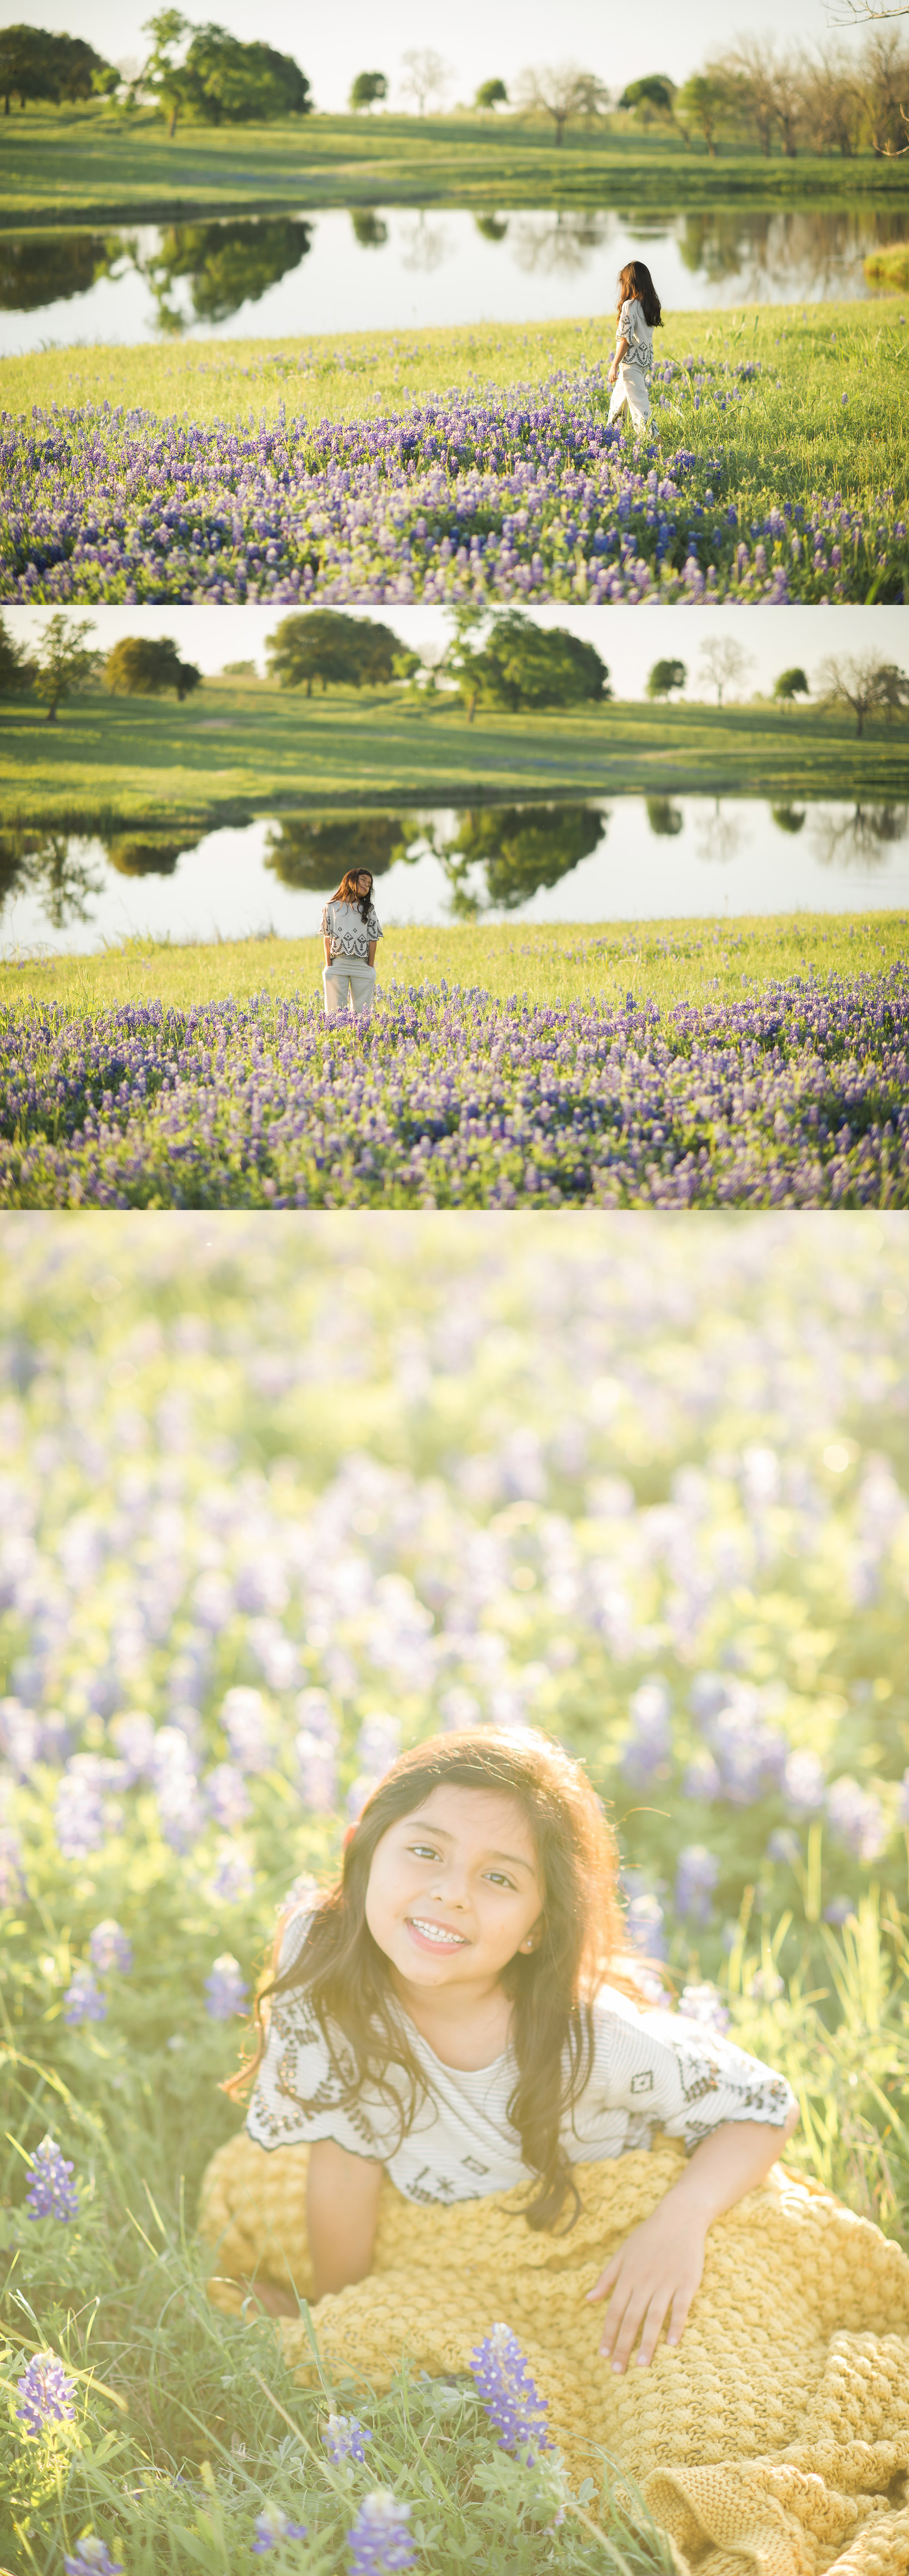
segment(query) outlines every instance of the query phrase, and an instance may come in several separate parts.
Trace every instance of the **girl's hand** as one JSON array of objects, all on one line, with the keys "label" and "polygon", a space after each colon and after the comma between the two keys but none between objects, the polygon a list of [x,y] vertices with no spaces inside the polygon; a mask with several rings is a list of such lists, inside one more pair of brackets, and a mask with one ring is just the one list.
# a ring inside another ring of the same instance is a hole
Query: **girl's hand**
[{"label": "girl's hand", "polygon": [[592,2304],[612,2293],[606,2314],[600,2348],[601,2355],[611,2354],[613,2371],[624,2373],[640,2329],[637,2363],[646,2366],[651,2362],[667,2312],[671,2311],[666,2341],[672,2347],[679,2341],[703,2273],[707,2224],[694,2209],[673,2209],[671,2192],[618,2250],[587,2297]]}]

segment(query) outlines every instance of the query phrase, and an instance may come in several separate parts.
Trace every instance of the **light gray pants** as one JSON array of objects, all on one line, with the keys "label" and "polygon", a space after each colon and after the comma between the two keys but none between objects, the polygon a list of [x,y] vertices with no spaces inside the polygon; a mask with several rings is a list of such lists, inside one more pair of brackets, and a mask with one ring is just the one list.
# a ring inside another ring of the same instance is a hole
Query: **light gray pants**
[{"label": "light gray pants", "polygon": [[349,1010],[358,1018],[367,1018],[370,1013],[375,991],[376,969],[360,961],[337,959],[323,967],[323,980],[326,1018],[333,1018]]},{"label": "light gray pants", "polygon": [[648,388],[642,369],[637,365],[624,359],[619,366],[610,402],[609,421],[617,419],[626,407],[634,426],[641,427],[649,417],[651,408]]}]

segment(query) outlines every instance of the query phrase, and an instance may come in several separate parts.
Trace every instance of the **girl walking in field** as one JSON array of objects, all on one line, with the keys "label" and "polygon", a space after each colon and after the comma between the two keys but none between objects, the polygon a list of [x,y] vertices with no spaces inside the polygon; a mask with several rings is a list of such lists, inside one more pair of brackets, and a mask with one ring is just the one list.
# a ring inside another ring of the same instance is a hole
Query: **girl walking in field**
[{"label": "girl walking in field", "polygon": [[619,418],[626,407],[635,430],[642,430],[650,414],[649,385],[653,363],[653,330],[662,326],[661,306],[648,268],[641,261],[631,261],[624,266],[619,275],[615,356],[608,371],[607,382],[613,388],[609,414],[609,422]]},{"label": "girl walking in field", "polygon": [[326,1019],[351,1010],[357,1019],[368,1019],[374,998],[376,946],[383,933],[372,901],[373,878],[369,871],[346,871],[335,895],[324,906],[321,925],[325,960],[323,975]]}]

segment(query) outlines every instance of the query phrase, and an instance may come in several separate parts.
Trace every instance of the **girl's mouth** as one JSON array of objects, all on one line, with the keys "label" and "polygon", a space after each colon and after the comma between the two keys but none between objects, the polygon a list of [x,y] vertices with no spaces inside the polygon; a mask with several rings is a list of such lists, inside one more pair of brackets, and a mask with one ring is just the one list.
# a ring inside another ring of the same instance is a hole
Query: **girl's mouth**
[{"label": "girl's mouth", "polygon": [[466,1945],[466,1937],[426,1918],[405,1918],[406,1927],[411,1937],[419,1947],[436,1951],[447,1950],[451,1951]]}]

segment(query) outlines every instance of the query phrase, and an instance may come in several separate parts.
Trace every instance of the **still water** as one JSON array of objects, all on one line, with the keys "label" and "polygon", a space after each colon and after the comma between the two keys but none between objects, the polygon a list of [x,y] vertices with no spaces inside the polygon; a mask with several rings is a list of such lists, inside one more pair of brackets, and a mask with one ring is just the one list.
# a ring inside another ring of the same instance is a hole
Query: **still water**
[{"label": "still water", "polygon": [[384,927],[475,921],[583,922],[751,913],[896,910],[909,902],[909,805],[835,802],[769,805],[759,800],[682,796],[454,810],[322,811],[181,837],[173,828],[136,826],[83,838],[50,829],[0,833],[0,949],[7,956],[95,950],[137,934],[176,941],[318,934],[323,901],[350,864],[374,871],[376,905]]},{"label": "still water", "polygon": [[854,202],[848,207],[767,209],[737,205],[665,216],[633,207],[475,213],[461,208],[307,211],[130,230],[0,236],[0,355],[16,354],[51,343],[132,344],[163,335],[275,336],[489,322],[534,322],[601,315],[613,309],[616,268],[633,253],[648,261],[667,309],[868,295],[861,261],[868,250],[907,234],[900,212]]}]

